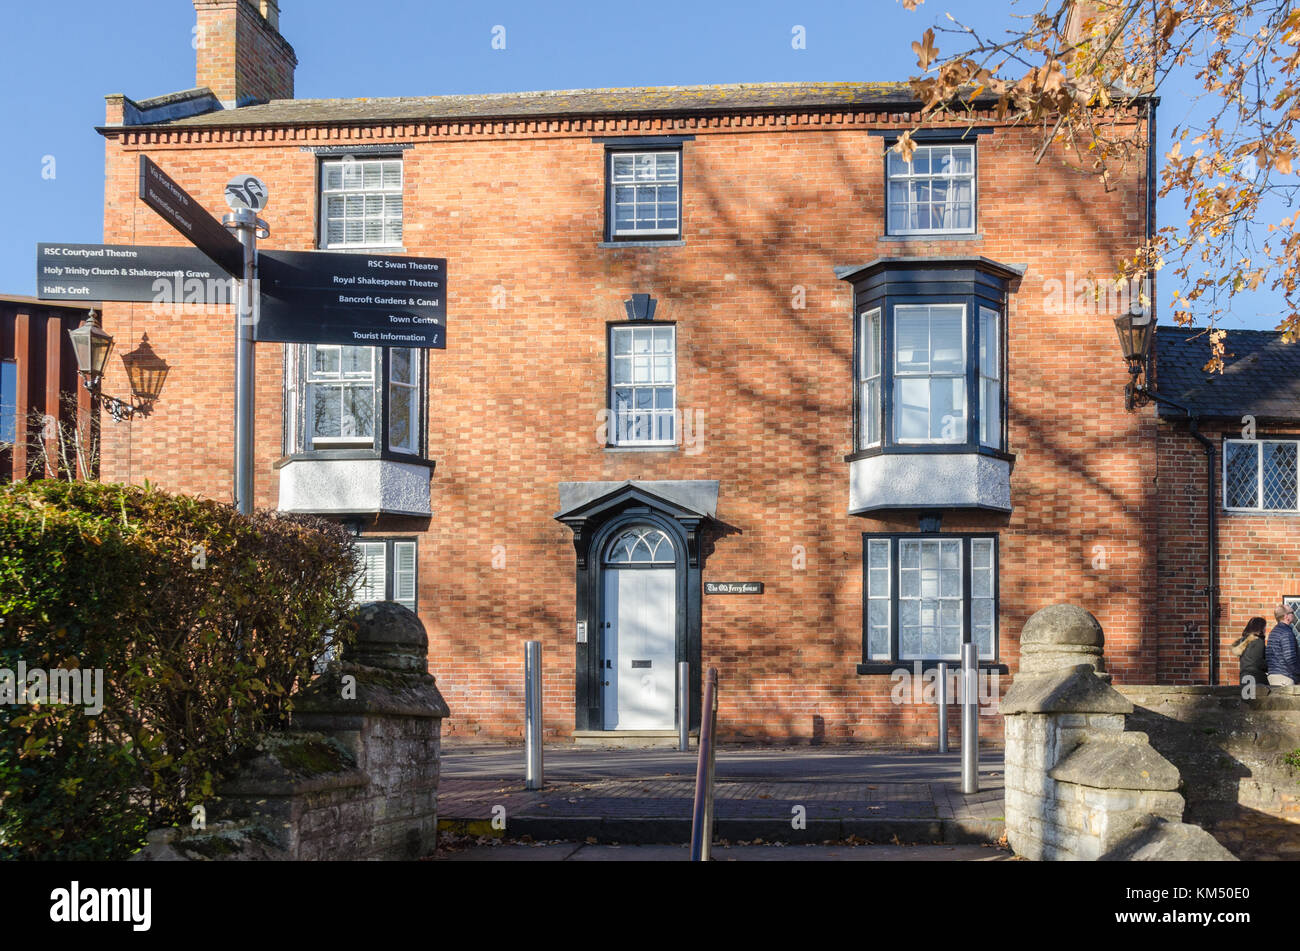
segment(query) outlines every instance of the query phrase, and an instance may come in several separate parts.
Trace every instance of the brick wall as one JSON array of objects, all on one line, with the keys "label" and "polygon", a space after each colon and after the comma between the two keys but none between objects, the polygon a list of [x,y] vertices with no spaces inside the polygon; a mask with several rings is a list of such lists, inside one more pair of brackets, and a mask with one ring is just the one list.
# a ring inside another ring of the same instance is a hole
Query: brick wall
[{"label": "brick wall", "polygon": [[[380,521],[366,532],[419,532],[420,613],[430,632],[430,662],[452,710],[447,736],[521,736],[523,719],[522,641],[536,637],[546,644],[547,732],[566,736],[574,726],[574,553],[570,531],[555,521],[558,481],[719,479],[718,525],[705,547],[704,580],[762,580],[763,596],[703,598],[703,658],[722,672],[720,727],[725,737],[934,743],[935,709],[892,704],[889,677],[857,675],[862,646],[862,532],[917,530],[916,512],[871,519],[846,516],[851,432],[851,290],[831,270],[885,256],[976,254],[1028,268],[1009,299],[1009,413],[1013,514],[946,513],[943,531],[997,531],[1001,540],[1000,654],[1015,672],[1018,631],[1031,612],[1067,600],[1091,609],[1107,631],[1107,658],[1118,681],[1150,682],[1157,676],[1148,634],[1154,627],[1152,410],[1126,415],[1121,392],[1127,376],[1108,313],[1049,313],[1047,281],[1107,273],[1143,233],[1140,163],[1110,191],[1051,151],[1035,165],[1036,132],[1002,126],[980,139],[978,240],[884,242],[882,143],[869,129],[907,127],[916,117],[858,111],[823,115],[417,124],[364,128],[108,134],[105,241],[178,244],[178,236],[135,198],[137,154],[143,150],[211,210],[222,208],[222,186],[236,171],[257,173],[270,187],[268,248],[314,248],[317,159],[302,146],[407,142],[405,252],[449,259],[449,347],[431,354],[429,450],[436,463],[431,521]],[[105,453],[105,476],[228,499],[231,488],[234,323],[228,312],[153,317],[147,304],[109,305],[105,325],[124,342],[143,332],[174,368],[153,417],[116,428]],[[606,322],[624,319],[622,301],[635,291],[658,298],[657,319],[677,321],[678,403],[704,412],[702,452],[606,453],[595,436],[606,401]],[[683,247],[603,249],[604,149],[592,135],[695,134],[684,146]],[[258,346],[257,495],[260,505],[276,504],[283,347]]]},{"label": "brick wall", "polygon": [[293,98],[296,58],[292,48],[249,0],[194,0],[197,15],[196,44],[196,86],[207,86],[223,103],[244,105],[249,102]]},{"label": "brick wall", "polygon": [[[1164,684],[1205,684],[1209,675],[1205,596],[1207,547],[1205,454],[1200,444],[1190,436],[1186,422],[1170,421],[1159,424],[1157,471],[1159,502],[1158,584],[1161,607],[1154,632],[1158,663],[1155,681]],[[1300,523],[1294,515],[1229,513],[1223,510],[1222,454],[1223,438],[1240,438],[1240,427],[1221,432],[1207,432],[1215,445],[1215,486],[1218,547],[1219,624],[1215,639],[1218,658],[1218,683],[1237,684],[1240,661],[1228,651],[1252,616],[1263,616],[1270,630],[1275,624],[1272,608],[1285,596],[1300,594]],[[1271,435],[1296,435],[1300,433],[1271,427],[1259,431]]]}]

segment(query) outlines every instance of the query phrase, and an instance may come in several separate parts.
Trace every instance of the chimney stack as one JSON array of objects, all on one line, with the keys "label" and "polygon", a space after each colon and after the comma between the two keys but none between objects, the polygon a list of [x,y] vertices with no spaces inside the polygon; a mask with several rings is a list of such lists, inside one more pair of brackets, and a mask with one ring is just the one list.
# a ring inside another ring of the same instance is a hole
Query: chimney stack
[{"label": "chimney stack", "polygon": [[196,86],[209,88],[227,109],[278,99],[292,99],[294,95],[294,72],[297,62],[293,47],[279,34],[279,0],[193,0],[197,16],[196,43]]}]

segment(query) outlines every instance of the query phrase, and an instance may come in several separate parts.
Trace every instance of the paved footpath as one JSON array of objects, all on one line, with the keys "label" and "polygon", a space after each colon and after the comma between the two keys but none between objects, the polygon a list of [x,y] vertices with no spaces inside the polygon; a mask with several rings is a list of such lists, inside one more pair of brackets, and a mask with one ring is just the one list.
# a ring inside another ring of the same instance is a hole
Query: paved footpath
[{"label": "paved footpath", "polygon": [[[967,796],[960,792],[960,755],[853,748],[720,748],[716,757],[715,833],[719,840],[804,843],[835,842],[993,844],[1004,835],[1001,752],[982,751],[980,792]],[[589,843],[676,844],[689,840],[697,753],[671,750],[620,750],[556,747],[545,750],[546,787],[536,792],[524,789],[522,747],[449,745],[444,748],[439,795],[439,828],[464,834],[568,840]]]},{"label": "paved footpath", "polygon": [[[1016,858],[1008,851],[984,845],[914,845],[910,846],[876,845],[790,845],[714,846],[712,861],[729,862],[777,861],[782,862],[863,861],[879,862],[986,861],[1012,861]],[[508,862],[537,861],[603,862],[689,861],[689,848],[685,845],[607,845],[566,842],[519,845],[504,842],[452,850],[442,849],[430,860],[464,862],[504,861]]]}]

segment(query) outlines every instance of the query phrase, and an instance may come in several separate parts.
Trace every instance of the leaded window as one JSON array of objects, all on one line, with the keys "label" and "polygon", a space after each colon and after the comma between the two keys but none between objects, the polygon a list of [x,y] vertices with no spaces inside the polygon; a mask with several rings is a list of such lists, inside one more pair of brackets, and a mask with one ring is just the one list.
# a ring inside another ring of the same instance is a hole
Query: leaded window
[{"label": "leaded window", "polygon": [[1226,509],[1241,511],[1300,511],[1300,499],[1297,494],[1297,465],[1299,441],[1291,439],[1281,440],[1225,440],[1223,458],[1223,504]]}]

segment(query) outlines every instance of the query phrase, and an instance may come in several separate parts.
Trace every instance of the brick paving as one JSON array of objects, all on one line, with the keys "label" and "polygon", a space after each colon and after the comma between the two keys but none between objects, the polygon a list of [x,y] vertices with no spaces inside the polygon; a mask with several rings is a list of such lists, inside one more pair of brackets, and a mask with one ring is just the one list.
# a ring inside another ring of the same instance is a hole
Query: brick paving
[{"label": "brick paving", "polygon": [[[886,841],[895,835],[949,841],[947,826],[958,827],[980,839],[997,839],[1001,834],[1003,805],[1000,763],[981,774],[981,792],[963,796],[948,759],[936,770],[934,756],[860,752],[831,755],[790,750],[777,757],[731,752],[726,770],[729,777],[715,781],[715,818],[721,825],[773,833],[789,827],[799,805],[813,835],[869,834],[876,829]],[[693,757],[596,751],[556,751],[557,775],[538,791],[526,790],[513,756],[492,760],[497,769],[483,769],[483,759],[458,758],[452,750],[440,784],[439,815],[444,827],[487,832],[496,807],[503,807],[508,825],[546,834],[584,833],[616,823],[620,836],[634,840],[637,821],[667,839],[691,819],[695,783],[685,768]],[[846,778],[865,775],[889,777],[872,782]]]},{"label": "brick paving", "polygon": [[[715,814],[717,818],[790,819],[794,805],[804,805],[808,818],[1001,819],[1002,796],[1000,787],[967,797],[938,783],[900,783],[734,782],[722,781],[715,784]],[[523,783],[473,779],[443,779],[439,787],[439,814],[446,819],[491,819],[494,806],[503,806],[508,816],[529,817],[690,818],[694,793],[694,781],[622,779],[552,783],[537,792],[524,789]]]}]

